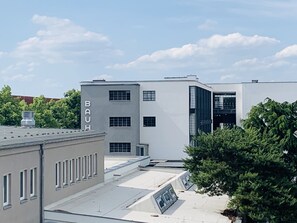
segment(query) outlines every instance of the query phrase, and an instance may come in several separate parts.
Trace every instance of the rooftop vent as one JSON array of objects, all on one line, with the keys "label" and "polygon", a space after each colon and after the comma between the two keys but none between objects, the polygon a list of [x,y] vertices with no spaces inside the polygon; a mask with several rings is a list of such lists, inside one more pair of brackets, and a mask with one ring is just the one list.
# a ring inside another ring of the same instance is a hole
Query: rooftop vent
[{"label": "rooftop vent", "polygon": [[21,126],[24,127],[30,128],[35,127],[34,112],[32,111],[23,111],[22,114]]},{"label": "rooftop vent", "polygon": [[252,83],[258,83],[258,80],[252,80]]}]

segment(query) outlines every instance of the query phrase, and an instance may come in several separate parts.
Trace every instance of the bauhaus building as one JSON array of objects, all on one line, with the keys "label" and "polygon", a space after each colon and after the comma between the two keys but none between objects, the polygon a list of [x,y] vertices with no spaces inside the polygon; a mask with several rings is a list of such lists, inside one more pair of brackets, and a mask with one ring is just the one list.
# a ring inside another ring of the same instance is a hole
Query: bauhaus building
[{"label": "bauhaus building", "polygon": [[180,160],[186,157],[184,150],[191,142],[192,138],[200,131],[210,132],[214,129],[226,126],[241,125],[241,121],[246,118],[252,106],[264,101],[267,97],[280,102],[292,102],[297,100],[297,82],[259,82],[255,80],[250,82],[221,84],[202,84],[194,74],[184,77],[167,77],[162,80],[142,81],[109,81],[101,80],[85,81],[81,83],[82,129],[89,130],[94,130],[107,133],[105,140],[105,154],[124,155],[148,155],[153,159]]}]

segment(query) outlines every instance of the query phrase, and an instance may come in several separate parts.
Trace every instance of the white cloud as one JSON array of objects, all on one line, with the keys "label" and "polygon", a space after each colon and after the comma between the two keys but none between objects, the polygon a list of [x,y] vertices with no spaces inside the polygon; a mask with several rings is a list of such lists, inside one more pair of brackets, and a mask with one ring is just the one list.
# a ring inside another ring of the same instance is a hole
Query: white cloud
[{"label": "white cloud", "polygon": [[27,74],[17,73],[19,74],[8,75],[10,76],[5,76],[2,78],[6,81],[26,81],[31,80],[29,81],[33,80],[33,79],[35,75],[33,74]]},{"label": "white cloud", "polygon": [[199,40],[199,44],[209,48],[220,48],[241,47],[246,47],[259,46],[265,44],[271,44],[279,42],[279,41],[273,38],[262,36],[255,35],[253,36],[245,36],[239,33],[231,33],[233,34],[223,35],[214,35],[207,39]]},{"label": "white cloud", "polygon": [[226,75],[222,75],[220,78],[221,81],[231,80],[235,78],[236,76],[232,74],[228,74]]},{"label": "white cloud", "polygon": [[214,55],[218,49],[231,49],[235,48],[237,49],[249,47],[258,47],[262,45],[269,44],[273,44],[279,42],[276,39],[268,37],[255,35],[253,36],[245,36],[239,33],[232,33],[234,34],[222,35],[214,35],[206,39],[202,39],[196,43],[183,45],[182,47],[172,48],[169,49],[156,51],[151,54],[144,55],[140,57],[135,60],[125,64],[116,64],[108,67],[108,68],[121,69],[130,68],[134,68],[140,65],[147,64],[153,64],[154,67],[159,63],[170,64],[167,66],[181,66],[176,62],[187,60],[185,59],[191,60],[196,57],[202,58],[204,61],[206,56]]},{"label": "white cloud", "polygon": [[205,30],[207,30],[214,29],[217,24],[217,22],[212,20],[208,20],[210,19],[207,20],[203,23],[198,26],[198,29]]},{"label": "white cloud", "polygon": [[106,74],[103,74],[93,77],[93,80],[104,80],[109,81],[113,79],[113,76]]},{"label": "white cloud", "polygon": [[291,57],[293,57],[297,56],[297,44],[293,45],[287,47],[275,54],[275,57],[279,59]]},{"label": "white cloud", "polygon": [[19,43],[17,49],[11,54],[15,57],[25,59],[43,59],[50,63],[67,62],[72,62],[78,59],[80,60],[97,61],[109,55],[118,54],[120,53],[111,48],[111,43],[107,36],[102,34],[89,31],[82,27],[75,24],[71,20],[45,16],[33,15],[32,22],[43,27],[37,31],[36,35],[25,40]]},{"label": "white cloud", "polygon": [[246,59],[235,62],[233,65],[238,67],[243,66],[249,66],[259,64],[260,62],[258,58],[254,58],[250,59]]},{"label": "white cloud", "polygon": [[38,65],[39,64],[33,63],[19,62],[12,65],[10,65],[1,71],[1,75],[4,81],[22,81],[29,80],[35,76],[33,73],[33,72]]}]

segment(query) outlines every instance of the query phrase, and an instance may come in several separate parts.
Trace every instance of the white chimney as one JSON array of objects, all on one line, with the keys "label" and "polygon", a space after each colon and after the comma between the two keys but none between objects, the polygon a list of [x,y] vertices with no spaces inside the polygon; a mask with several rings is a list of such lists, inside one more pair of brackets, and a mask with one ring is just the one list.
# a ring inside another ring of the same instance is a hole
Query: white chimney
[{"label": "white chimney", "polygon": [[23,111],[22,113],[22,117],[23,119],[21,121],[21,125],[22,127],[26,127],[30,128],[35,127],[34,112],[32,111]]}]

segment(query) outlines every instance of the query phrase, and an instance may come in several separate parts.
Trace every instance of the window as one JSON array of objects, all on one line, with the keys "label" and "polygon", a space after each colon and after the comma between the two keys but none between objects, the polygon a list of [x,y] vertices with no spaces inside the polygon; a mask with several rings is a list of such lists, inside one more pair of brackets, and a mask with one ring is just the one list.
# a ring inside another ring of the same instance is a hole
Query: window
[{"label": "window", "polygon": [[110,127],[116,127],[131,126],[131,118],[129,117],[110,117],[109,119]]},{"label": "window", "polygon": [[98,166],[97,161],[97,157],[98,159],[97,155],[98,156],[96,152],[93,157],[93,175],[96,176],[98,174],[97,171]]},{"label": "window", "polygon": [[3,204],[4,208],[6,206],[10,206],[11,204],[11,174],[8,174],[3,176]]},{"label": "window", "polygon": [[92,155],[89,155],[88,158],[88,177],[90,178],[92,175],[92,158],[93,160]]},{"label": "window", "polygon": [[68,184],[68,160],[64,160],[66,161],[63,161],[63,186],[69,185]]},{"label": "window", "polygon": [[24,170],[20,172],[20,201],[23,201],[27,199],[27,187],[26,189],[27,181],[27,170]]},{"label": "window", "polygon": [[120,90],[116,91],[109,91],[109,100],[112,101],[129,101],[130,99],[130,91],[128,90]]},{"label": "window", "polygon": [[86,179],[87,173],[86,175],[87,169],[87,158],[85,155],[82,160],[82,179]]},{"label": "window", "polygon": [[55,178],[55,180],[56,188],[60,188],[61,186],[61,162],[57,162],[55,165],[56,180]]},{"label": "window", "polygon": [[36,191],[37,181],[37,168],[32,168],[34,169],[30,169],[30,197],[36,197],[37,195]]},{"label": "window", "polygon": [[75,167],[74,169],[75,163],[74,159],[70,159],[72,160],[69,160],[69,171],[70,179],[70,183],[74,183],[74,173]]},{"label": "window", "polygon": [[156,117],[143,117],[143,126],[146,127],[155,127],[156,125]]},{"label": "window", "polygon": [[81,177],[81,157],[77,157],[79,158],[76,158],[76,181],[80,181]]},{"label": "window", "polygon": [[110,143],[110,150],[111,154],[113,152],[131,152],[131,143]]},{"label": "window", "polygon": [[143,91],[143,101],[155,101],[156,97],[155,96],[155,91]]}]

